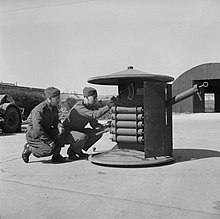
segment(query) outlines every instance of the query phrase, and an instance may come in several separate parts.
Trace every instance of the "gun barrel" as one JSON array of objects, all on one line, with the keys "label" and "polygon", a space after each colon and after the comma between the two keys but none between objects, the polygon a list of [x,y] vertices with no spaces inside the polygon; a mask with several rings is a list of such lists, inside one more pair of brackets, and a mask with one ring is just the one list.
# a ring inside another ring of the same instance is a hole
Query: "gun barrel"
[{"label": "gun barrel", "polygon": [[207,87],[208,87],[208,82],[204,82],[203,84],[199,86],[196,84],[191,88],[179,94],[172,98],[171,103],[172,105],[177,103],[191,96],[196,93],[200,93],[198,92],[202,89],[200,88]]}]

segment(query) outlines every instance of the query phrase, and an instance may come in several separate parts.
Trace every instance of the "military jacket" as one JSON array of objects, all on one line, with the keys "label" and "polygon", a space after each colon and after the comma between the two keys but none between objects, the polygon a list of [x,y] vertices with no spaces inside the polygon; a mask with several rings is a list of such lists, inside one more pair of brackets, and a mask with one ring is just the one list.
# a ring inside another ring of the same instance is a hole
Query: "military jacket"
[{"label": "military jacket", "polygon": [[64,121],[63,123],[64,127],[69,129],[72,130],[77,130],[79,131],[84,129],[87,124],[90,124],[92,128],[95,128],[99,126],[101,124],[99,124],[97,119],[104,115],[108,110],[109,112],[109,106],[107,106],[107,105],[103,107],[98,109],[93,108],[89,108],[82,102],[84,101],[78,101],[72,108],[69,113],[67,117]]},{"label": "military jacket", "polygon": [[31,112],[27,119],[28,123],[27,133],[26,134],[26,138],[29,139],[33,140],[39,138],[44,141],[44,142],[49,144],[53,142],[56,138],[58,135],[58,126],[62,126],[62,125],[59,119],[58,111],[57,107],[52,107],[46,99],[45,101],[36,106]]}]

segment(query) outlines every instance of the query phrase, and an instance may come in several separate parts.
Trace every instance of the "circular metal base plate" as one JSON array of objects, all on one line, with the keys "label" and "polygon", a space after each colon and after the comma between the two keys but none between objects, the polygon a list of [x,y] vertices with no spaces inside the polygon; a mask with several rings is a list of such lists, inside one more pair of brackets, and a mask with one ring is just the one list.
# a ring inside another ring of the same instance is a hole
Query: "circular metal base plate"
[{"label": "circular metal base plate", "polygon": [[108,151],[90,155],[88,159],[92,162],[92,163],[106,166],[123,167],[123,166],[128,167],[149,166],[153,166],[155,165],[162,164],[170,162],[174,160],[174,156],[162,156],[154,158],[155,157],[145,158],[144,157],[144,152],[135,150],[127,149],[111,149],[113,150],[108,150]]}]

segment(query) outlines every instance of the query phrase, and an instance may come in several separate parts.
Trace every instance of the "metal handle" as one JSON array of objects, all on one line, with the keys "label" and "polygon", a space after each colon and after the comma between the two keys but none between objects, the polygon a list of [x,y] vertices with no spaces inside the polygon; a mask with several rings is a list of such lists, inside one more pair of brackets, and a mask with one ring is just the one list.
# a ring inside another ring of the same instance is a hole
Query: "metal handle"
[{"label": "metal handle", "polygon": [[203,82],[203,84],[197,87],[201,88],[204,87],[208,87],[209,83],[207,82]]},{"label": "metal handle", "polygon": [[197,91],[197,95],[200,101],[202,101],[202,98],[200,94],[202,93],[200,92],[201,90],[199,89],[203,88],[204,86],[204,88],[208,87],[209,83],[208,85],[208,82],[203,82],[203,84],[199,86],[198,85],[199,90]]}]

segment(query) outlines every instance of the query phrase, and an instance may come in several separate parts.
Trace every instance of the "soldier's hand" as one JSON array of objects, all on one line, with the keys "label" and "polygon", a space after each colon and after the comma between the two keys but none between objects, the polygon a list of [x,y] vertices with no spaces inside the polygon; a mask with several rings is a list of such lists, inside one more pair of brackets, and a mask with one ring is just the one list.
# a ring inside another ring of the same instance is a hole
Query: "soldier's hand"
[{"label": "soldier's hand", "polygon": [[117,100],[115,96],[112,96],[110,99],[108,106],[111,108],[112,107],[116,105]]},{"label": "soldier's hand", "polygon": [[52,142],[49,144],[52,149],[56,148],[55,147],[55,144],[56,143]]},{"label": "soldier's hand", "polygon": [[104,128],[108,128],[106,127],[110,128],[111,126],[111,121],[110,120],[108,121],[104,124],[103,125]]},{"label": "soldier's hand", "polygon": [[94,128],[97,130],[102,130],[104,128],[102,124],[98,123],[96,127]]},{"label": "soldier's hand", "polygon": [[59,127],[58,128],[59,134],[63,134],[65,131],[65,129],[61,126]]}]

